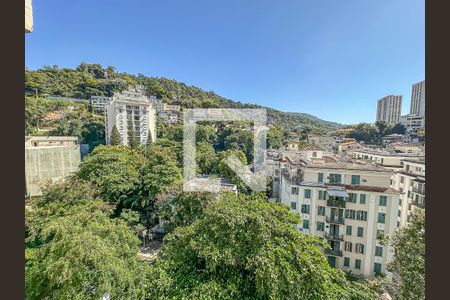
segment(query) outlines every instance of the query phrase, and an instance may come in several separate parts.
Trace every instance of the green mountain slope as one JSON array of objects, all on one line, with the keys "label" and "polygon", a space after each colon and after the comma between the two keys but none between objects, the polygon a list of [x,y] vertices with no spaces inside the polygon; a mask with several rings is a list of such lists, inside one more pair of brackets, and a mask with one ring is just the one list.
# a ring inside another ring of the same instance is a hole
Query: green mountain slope
[{"label": "green mountain slope", "polygon": [[[211,91],[206,91],[194,86],[189,86],[175,80],[159,77],[147,77],[142,74],[134,75],[117,72],[114,67],[103,67],[97,64],[90,64],[82,63],[76,69],[66,68],[60,68],[56,66],[46,66],[37,70],[25,69],[25,92],[31,94],[38,94],[39,96],[54,95],[77,98],[88,99],[93,95],[111,95],[116,91],[122,91],[131,87],[142,86],[146,88],[147,93],[161,98],[163,102],[181,105],[185,108],[264,108],[263,106],[243,103],[222,97]],[[325,132],[337,129],[343,125],[337,123],[325,121],[308,114],[300,113],[281,112],[267,107],[269,124],[278,125],[286,131],[290,131],[294,133],[306,132]]]}]

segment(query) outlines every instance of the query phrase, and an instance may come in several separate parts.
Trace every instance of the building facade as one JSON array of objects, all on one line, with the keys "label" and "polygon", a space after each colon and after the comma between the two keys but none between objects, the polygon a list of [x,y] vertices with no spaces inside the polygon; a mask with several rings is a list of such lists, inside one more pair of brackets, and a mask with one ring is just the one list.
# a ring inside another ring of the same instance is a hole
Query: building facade
[{"label": "building facade", "polygon": [[296,172],[287,168],[282,170],[280,194],[282,202],[301,214],[302,222],[297,228],[306,234],[310,234],[324,238],[330,247],[325,251],[330,265],[360,276],[370,277],[377,273],[386,274],[387,263],[392,259],[393,251],[390,246],[383,246],[380,241],[381,233],[389,234],[393,232],[397,226],[398,205],[399,197],[398,192],[390,187],[391,170],[367,164],[361,164],[345,161],[335,160],[322,157],[319,151],[314,159],[306,152],[303,161],[307,163]]},{"label": "building facade", "polygon": [[[123,93],[117,93],[113,96],[111,101],[105,109],[105,119],[106,143],[110,144],[111,135],[113,127],[116,126],[121,136],[121,144],[125,145],[129,145],[129,130],[134,130],[135,136],[140,144],[146,144],[150,133],[153,143],[156,139],[156,113],[149,100],[141,94],[132,92],[125,92]],[[128,128],[131,121],[132,128]]]},{"label": "building facade", "polygon": [[425,118],[425,80],[418,83],[412,85],[412,92],[411,99],[410,114],[411,114]]},{"label": "building facade", "polygon": [[401,110],[402,102],[402,96],[389,95],[377,101],[377,112],[376,121],[384,121],[389,124],[395,124],[399,123],[400,119]]},{"label": "building facade", "polygon": [[45,184],[62,180],[77,170],[81,160],[80,147],[77,137],[41,136],[29,136],[25,138],[25,196],[37,196],[42,195],[42,188]]},{"label": "building facade", "polygon": [[409,115],[404,115],[400,117],[400,123],[404,126],[405,126],[407,133],[417,133],[417,129],[418,130],[425,127],[425,118],[426,117],[413,114],[407,114]]},{"label": "building facade", "polygon": [[108,106],[112,99],[112,97],[102,96],[91,96],[90,103],[90,104],[93,108],[93,111],[96,113],[100,114],[104,114],[105,110],[106,107]]},{"label": "building facade", "polygon": [[313,145],[315,145],[324,150],[331,153],[332,151],[333,153],[333,146],[334,138],[330,136],[309,136],[308,138],[308,142]]}]

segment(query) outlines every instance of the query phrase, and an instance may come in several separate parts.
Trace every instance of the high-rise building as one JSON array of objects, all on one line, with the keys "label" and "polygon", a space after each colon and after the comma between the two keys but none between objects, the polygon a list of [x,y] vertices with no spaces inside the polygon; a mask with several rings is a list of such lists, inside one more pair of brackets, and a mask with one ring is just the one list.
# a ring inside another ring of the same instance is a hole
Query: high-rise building
[{"label": "high-rise building", "polygon": [[25,0],[25,33],[31,33],[33,30],[33,16],[32,5],[32,1],[30,0]]},{"label": "high-rise building", "polygon": [[389,95],[379,100],[377,106],[377,112],[376,121],[384,121],[389,124],[396,124],[399,122],[400,118],[402,102],[402,96]]},{"label": "high-rise building", "polygon": [[[129,145],[129,130],[134,130],[135,136],[140,144],[146,144],[148,139],[148,135],[150,132],[153,143],[156,139],[156,115],[155,110],[147,97],[139,93],[131,92],[123,92],[121,93],[115,93],[111,101],[105,106],[105,122],[106,140],[107,144],[110,144],[112,130],[115,125],[121,136],[121,143],[124,145]],[[132,128],[128,128],[130,123],[131,121]]]},{"label": "high-rise building", "polygon": [[425,81],[423,81],[412,85],[412,92],[411,99],[410,114],[413,114],[418,116],[425,117]]},{"label": "high-rise building", "polygon": [[393,250],[391,246],[383,244],[381,240],[382,234],[391,234],[397,227],[399,204],[399,192],[389,186],[393,171],[370,163],[358,162],[325,156],[322,151],[311,149],[304,152],[304,157],[297,160],[286,159],[283,167],[280,163],[280,202],[289,206],[292,210],[301,213],[302,223],[296,227],[305,234],[321,237],[327,241],[329,248],[324,251],[330,265],[356,275],[370,277],[376,274],[387,274],[387,264],[392,260]]}]

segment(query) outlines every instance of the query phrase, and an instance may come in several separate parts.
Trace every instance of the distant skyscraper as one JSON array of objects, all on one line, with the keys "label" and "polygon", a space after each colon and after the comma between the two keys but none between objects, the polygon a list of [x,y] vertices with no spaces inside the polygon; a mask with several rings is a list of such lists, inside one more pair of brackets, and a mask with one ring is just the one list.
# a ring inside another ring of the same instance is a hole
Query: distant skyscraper
[{"label": "distant skyscraper", "polygon": [[412,85],[411,105],[410,110],[410,114],[412,114],[420,116],[425,117],[425,81],[423,81]]},{"label": "distant skyscraper", "polygon": [[384,121],[390,124],[396,124],[399,122],[400,118],[402,102],[402,96],[389,95],[379,100],[377,106],[377,114],[376,121]]}]

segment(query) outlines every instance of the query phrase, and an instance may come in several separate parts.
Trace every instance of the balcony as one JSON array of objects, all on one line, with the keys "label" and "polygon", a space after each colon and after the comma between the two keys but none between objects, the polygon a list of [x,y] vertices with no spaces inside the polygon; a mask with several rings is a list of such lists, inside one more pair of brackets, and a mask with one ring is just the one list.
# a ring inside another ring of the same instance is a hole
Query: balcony
[{"label": "balcony", "polygon": [[338,241],[342,241],[344,240],[344,236],[345,235],[341,234],[325,233],[325,238],[331,240]]},{"label": "balcony", "polygon": [[326,222],[328,223],[339,224],[343,225],[345,220],[344,218],[332,217],[330,217],[326,216]]},{"label": "balcony", "polygon": [[337,250],[329,248],[326,248],[325,251],[325,253],[329,255],[338,256],[342,257],[342,252],[341,250]]},{"label": "balcony", "polygon": [[345,203],[347,202],[343,199],[341,199],[329,198],[327,201],[327,206],[333,207],[344,208],[345,208]]}]

